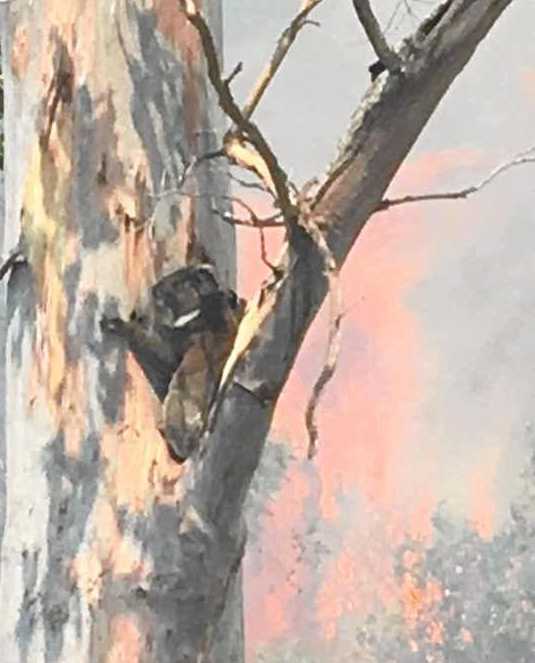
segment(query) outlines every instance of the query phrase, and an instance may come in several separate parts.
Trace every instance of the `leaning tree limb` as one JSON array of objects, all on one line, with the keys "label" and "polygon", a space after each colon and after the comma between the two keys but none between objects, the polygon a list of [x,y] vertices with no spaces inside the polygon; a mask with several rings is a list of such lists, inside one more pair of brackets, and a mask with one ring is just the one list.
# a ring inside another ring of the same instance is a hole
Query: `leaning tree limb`
[{"label": "leaning tree limb", "polygon": [[[200,457],[192,464],[194,478],[184,504],[194,504],[208,521],[226,527],[236,526],[247,490],[260,456],[278,397],[292,367],[306,332],[328,291],[328,281],[323,269],[323,260],[315,242],[303,231],[282,257],[283,278],[271,282],[251,305],[240,327],[234,349],[226,365],[209,441]],[[339,268],[342,264],[363,228],[380,203],[388,186],[430,117],[452,83],[473,55],[477,47],[512,0],[456,0],[441,18],[439,29],[431,31],[404,76],[379,79],[369,90],[352,120],[346,140],[313,210]]]}]

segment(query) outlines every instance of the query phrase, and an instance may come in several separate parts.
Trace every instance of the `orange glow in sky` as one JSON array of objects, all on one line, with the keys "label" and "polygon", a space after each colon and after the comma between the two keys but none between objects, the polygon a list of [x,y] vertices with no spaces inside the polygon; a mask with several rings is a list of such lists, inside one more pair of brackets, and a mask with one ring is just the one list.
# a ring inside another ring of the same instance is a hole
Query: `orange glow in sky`
[{"label": "orange glow in sky", "polygon": [[[247,612],[247,639],[256,646],[296,632],[303,621],[316,622],[324,639],[334,636],[337,619],[346,612],[371,610],[375,601],[400,603],[408,626],[423,615],[440,594],[440,587],[410,587],[409,575],[401,586],[393,574],[392,549],[407,537],[428,541],[432,531],[431,517],[439,502],[433,486],[440,472],[430,449],[425,464],[416,444],[418,421],[426,394],[423,367],[433,365],[434,357],[426,348],[425,330],[407,302],[411,289],[421,281],[432,266],[434,247],[429,231],[430,208],[415,206],[396,208],[373,217],[354,248],[342,272],[344,299],[343,341],[338,368],[319,409],[320,442],[318,455],[311,464],[305,460],[307,443],[303,414],[326,349],[327,317],[323,311],[309,333],[277,408],[272,433],[273,440],[287,443],[296,459],[270,507],[258,553],[249,553],[246,576],[248,603],[256,608]],[[436,190],[443,175],[481,163],[480,152],[451,150],[418,158],[404,166],[388,196]],[[318,520],[339,529],[339,552],[327,556],[320,570],[302,562],[299,539],[305,512],[310,511],[312,499]],[[472,516],[481,534],[491,535],[493,526],[492,482],[497,459],[494,455],[482,459],[472,484]],[[259,258],[259,240],[256,230],[241,229],[238,236],[239,290],[248,298],[268,271]],[[274,261],[282,240],[280,232],[265,232],[270,256]],[[427,625],[430,641],[440,642],[442,625],[431,620]],[[353,518],[342,512],[345,498],[358,501]],[[460,213],[451,223],[469,222]]]}]

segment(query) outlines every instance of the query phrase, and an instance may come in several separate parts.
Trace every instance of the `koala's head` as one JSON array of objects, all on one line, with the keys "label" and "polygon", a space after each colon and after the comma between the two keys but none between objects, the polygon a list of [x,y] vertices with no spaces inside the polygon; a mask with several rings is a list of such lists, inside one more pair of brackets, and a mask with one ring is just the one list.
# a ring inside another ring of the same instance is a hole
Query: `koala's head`
[{"label": "koala's head", "polygon": [[215,275],[214,268],[210,265],[202,265],[190,266],[178,269],[158,281],[151,289],[151,298],[155,307],[161,310],[168,309],[176,317],[198,306],[202,296],[218,291],[219,287]]},{"label": "koala's head", "polygon": [[135,310],[136,319],[148,328],[168,328],[188,334],[193,334],[205,331],[224,333],[229,329],[236,326],[236,320],[241,317],[244,302],[232,290],[221,289],[216,279],[214,268],[209,264],[201,264],[178,269],[159,280],[145,295]]}]

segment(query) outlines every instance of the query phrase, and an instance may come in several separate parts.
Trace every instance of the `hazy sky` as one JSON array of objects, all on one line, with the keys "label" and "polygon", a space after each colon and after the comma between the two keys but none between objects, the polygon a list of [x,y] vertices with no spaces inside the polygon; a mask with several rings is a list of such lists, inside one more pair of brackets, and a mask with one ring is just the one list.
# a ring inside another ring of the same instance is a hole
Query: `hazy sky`
[{"label": "hazy sky", "polygon": [[[301,415],[325,345],[325,328],[315,325],[280,405],[273,436],[287,444],[295,459],[264,519],[265,533],[248,558],[248,625],[252,650],[278,638],[333,638],[340,647],[340,618],[384,589],[385,564],[377,562],[403,533],[430,538],[432,513],[442,501],[455,516],[472,521],[483,536],[492,536],[506,520],[535,426],[535,275],[534,242],[535,166],[508,173],[471,201],[409,206],[374,218],[353,251],[344,270],[344,295],[347,308],[340,368],[321,410],[322,447],[315,465],[303,460],[306,441]],[[517,151],[535,145],[535,2],[517,0],[503,17],[437,110],[393,186],[396,193],[434,191],[473,183]],[[353,13],[350,0],[326,0],[316,15],[322,26],[306,28],[256,115],[289,172],[299,183],[324,171],[368,82],[367,65],[374,60]],[[243,61],[244,71],[235,82],[235,91],[243,98],[271,51],[274,41],[300,3],[288,0],[225,0],[226,68]],[[243,242],[246,281],[251,282],[257,241],[249,235]],[[398,15],[389,34],[395,42],[414,24],[411,17]],[[397,3],[381,2],[383,26]],[[420,17],[433,3],[413,2]],[[370,557],[361,554],[363,546],[375,551]]]}]

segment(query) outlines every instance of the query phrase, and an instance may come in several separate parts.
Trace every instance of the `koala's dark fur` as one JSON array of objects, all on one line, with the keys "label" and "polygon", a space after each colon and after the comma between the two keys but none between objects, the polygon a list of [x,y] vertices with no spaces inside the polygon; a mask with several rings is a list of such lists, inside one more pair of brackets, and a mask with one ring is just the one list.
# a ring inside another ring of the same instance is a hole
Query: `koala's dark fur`
[{"label": "koala's dark fur", "polygon": [[126,339],[131,350],[163,406],[163,423],[161,429],[176,458],[181,461],[191,455],[202,432],[207,409],[215,393],[224,364],[231,350],[244,305],[232,290],[220,288],[210,265],[199,265],[182,268],[163,278],[151,288],[145,301],[132,312],[128,321],[117,318],[104,318],[101,323],[103,331],[114,333]]}]

